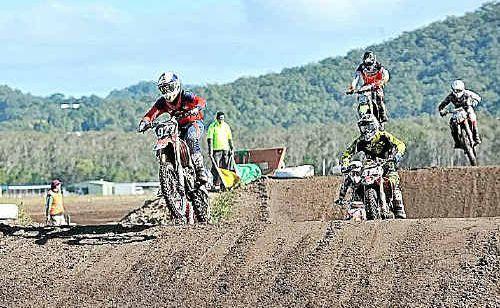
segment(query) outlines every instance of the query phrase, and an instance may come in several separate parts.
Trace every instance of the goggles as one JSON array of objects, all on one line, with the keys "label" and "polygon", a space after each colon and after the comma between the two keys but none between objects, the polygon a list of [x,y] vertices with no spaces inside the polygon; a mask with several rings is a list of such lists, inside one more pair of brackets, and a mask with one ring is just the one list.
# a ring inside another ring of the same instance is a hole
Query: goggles
[{"label": "goggles", "polygon": [[175,88],[175,85],[172,83],[168,83],[166,84],[162,84],[158,86],[158,88],[162,94],[166,94],[174,92]]}]

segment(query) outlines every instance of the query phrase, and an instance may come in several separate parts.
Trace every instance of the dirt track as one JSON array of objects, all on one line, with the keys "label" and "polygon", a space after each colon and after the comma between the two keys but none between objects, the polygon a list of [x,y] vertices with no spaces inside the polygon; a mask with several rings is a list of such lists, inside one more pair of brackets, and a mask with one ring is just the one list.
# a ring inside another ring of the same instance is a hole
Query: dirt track
[{"label": "dirt track", "polygon": [[[232,220],[220,226],[158,227],[83,226],[60,230],[0,227],[0,306],[135,306],[140,305],[163,306],[300,306],[304,307],[325,306],[377,307],[384,306],[493,307],[500,305],[500,167],[489,168],[435,169],[408,172],[403,175],[408,210],[410,217],[474,217],[470,218],[414,219],[364,223],[360,224],[334,220],[342,214],[330,205],[339,184],[338,178],[316,178],[312,180],[265,181],[251,186],[241,193]],[[464,190],[465,181],[476,183],[470,190]],[[48,296],[47,287],[54,291]]]}]

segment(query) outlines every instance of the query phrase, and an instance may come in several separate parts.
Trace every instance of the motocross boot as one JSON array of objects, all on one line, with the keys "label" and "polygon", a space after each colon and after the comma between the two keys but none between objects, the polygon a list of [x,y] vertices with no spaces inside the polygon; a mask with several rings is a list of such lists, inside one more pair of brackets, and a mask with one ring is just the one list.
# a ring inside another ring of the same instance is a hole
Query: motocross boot
[{"label": "motocross boot", "polygon": [[474,141],[474,145],[478,145],[481,144],[481,141],[477,127],[477,125],[473,125],[475,126],[472,126],[472,133]]},{"label": "motocross boot", "polygon": [[463,148],[461,146],[461,142],[460,142],[457,129],[456,129],[453,127],[451,127],[451,132],[454,142],[454,148],[457,149]]},{"label": "motocross boot", "polygon": [[384,123],[388,121],[386,106],[384,100],[384,95],[383,91],[380,89],[374,93],[374,100],[378,110],[379,120],[380,124]]},{"label": "motocross boot", "polygon": [[198,183],[201,185],[207,184],[208,180],[208,179],[206,171],[204,165],[203,157],[201,153],[195,153],[193,154],[192,155],[192,159],[196,174]]},{"label": "motocross boot", "polygon": [[393,210],[395,215],[395,218],[400,219],[406,219],[406,215],[401,191],[399,187],[397,185],[394,190]]},{"label": "motocross boot", "polygon": [[378,104],[380,119],[380,123],[382,124],[388,121],[388,118],[386,112],[386,107],[384,102],[383,101],[379,101]]}]

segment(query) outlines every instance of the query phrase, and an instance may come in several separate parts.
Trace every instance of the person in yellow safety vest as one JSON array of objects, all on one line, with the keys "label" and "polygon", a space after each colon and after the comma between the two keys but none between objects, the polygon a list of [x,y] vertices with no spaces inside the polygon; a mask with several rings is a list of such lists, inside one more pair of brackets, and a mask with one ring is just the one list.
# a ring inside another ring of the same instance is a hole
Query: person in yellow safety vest
[{"label": "person in yellow safety vest", "polygon": [[46,213],[47,224],[50,225],[58,226],[66,224],[65,214],[65,210],[63,202],[63,198],[61,186],[62,182],[56,179],[51,182],[51,187],[47,194],[46,199],[45,207]]},{"label": "person in yellow safety vest", "polygon": [[225,121],[225,116],[224,112],[220,111],[216,113],[216,119],[209,125],[207,132],[207,140],[209,153],[212,163],[213,186],[215,190],[220,190],[221,180],[217,171],[217,168],[222,168],[227,169],[230,162],[230,155],[232,155],[233,151],[232,135],[230,126]]}]

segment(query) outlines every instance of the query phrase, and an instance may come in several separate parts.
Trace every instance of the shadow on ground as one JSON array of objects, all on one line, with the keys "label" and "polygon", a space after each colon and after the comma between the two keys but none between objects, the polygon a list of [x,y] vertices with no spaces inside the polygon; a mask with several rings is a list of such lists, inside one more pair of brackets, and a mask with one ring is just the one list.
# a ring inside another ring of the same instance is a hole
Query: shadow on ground
[{"label": "shadow on ground", "polygon": [[5,236],[16,236],[31,239],[35,239],[35,243],[39,245],[45,245],[51,239],[67,239],[66,244],[71,245],[93,245],[116,244],[125,244],[135,242],[142,242],[151,240],[156,238],[156,236],[143,234],[141,232],[152,227],[143,225],[129,226],[125,226],[117,224],[109,225],[96,225],[76,226],[54,227],[37,227],[31,226],[27,227],[19,226],[13,226],[0,224],[0,232]]}]

